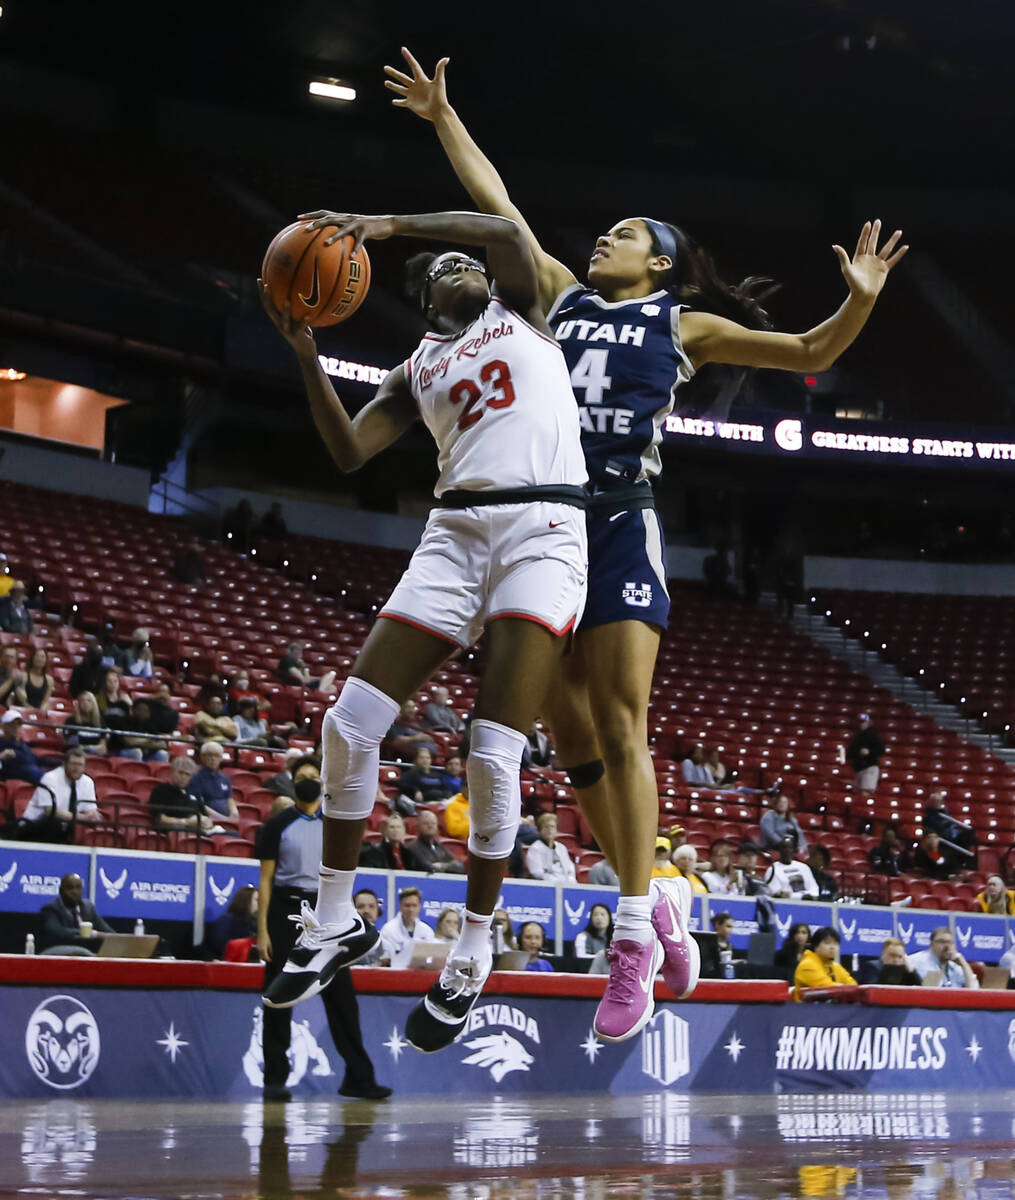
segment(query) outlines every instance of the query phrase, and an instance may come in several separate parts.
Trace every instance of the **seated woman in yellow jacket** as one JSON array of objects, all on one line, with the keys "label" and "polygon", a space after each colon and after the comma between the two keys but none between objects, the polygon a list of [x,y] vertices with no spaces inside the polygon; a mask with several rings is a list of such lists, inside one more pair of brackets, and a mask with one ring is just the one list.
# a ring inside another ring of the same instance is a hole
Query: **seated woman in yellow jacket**
[{"label": "seated woman in yellow jacket", "polygon": [[993,875],[988,878],[985,889],[976,896],[976,903],[980,912],[1008,915],[1015,915],[1015,891],[1006,889],[1004,881],[999,875]]},{"label": "seated woman in yellow jacket", "polygon": [[801,992],[806,988],[836,985],[854,985],[856,981],[837,960],[840,944],[840,936],[833,927],[821,927],[812,935],[809,946],[800,959],[795,972],[793,999],[798,1002],[802,999]]}]

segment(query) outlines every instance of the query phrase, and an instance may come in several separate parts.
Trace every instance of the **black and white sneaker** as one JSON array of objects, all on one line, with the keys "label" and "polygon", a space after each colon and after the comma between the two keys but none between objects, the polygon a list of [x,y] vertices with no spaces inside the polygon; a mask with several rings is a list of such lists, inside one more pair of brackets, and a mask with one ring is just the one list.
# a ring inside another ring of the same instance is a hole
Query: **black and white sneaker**
[{"label": "black and white sneaker", "polygon": [[338,970],[352,965],[367,955],[379,939],[379,932],[357,913],[349,925],[321,924],[308,902],[303,900],[300,913],[289,917],[301,926],[301,932],[281,972],[262,994],[263,1004],[273,1008],[288,1008],[319,993],[331,982]]},{"label": "black and white sneaker", "polygon": [[406,1039],[416,1049],[424,1053],[433,1053],[451,1044],[464,1029],[469,1011],[480,994],[492,968],[492,956],[484,962],[471,958],[448,959],[438,979],[409,1014],[405,1032]]}]

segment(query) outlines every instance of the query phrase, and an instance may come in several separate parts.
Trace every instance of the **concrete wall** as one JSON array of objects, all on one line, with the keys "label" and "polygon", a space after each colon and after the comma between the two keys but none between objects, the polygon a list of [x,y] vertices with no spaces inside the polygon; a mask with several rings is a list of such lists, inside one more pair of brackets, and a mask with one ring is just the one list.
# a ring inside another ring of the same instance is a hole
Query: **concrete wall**
[{"label": "concrete wall", "polygon": [[146,508],[148,501],[150,478],[145,470],[113,464],[83,455],[37,446],[10,442],[0,438],[0,478],[74,494],[104,498]]},{"label": "concrete wall", "polygon": [[881,591],[899,591],[934,594],[977,595],[1015,595],[1015,564],[966,564],[862,559],[810,556],[805,561],[806,586]]}]

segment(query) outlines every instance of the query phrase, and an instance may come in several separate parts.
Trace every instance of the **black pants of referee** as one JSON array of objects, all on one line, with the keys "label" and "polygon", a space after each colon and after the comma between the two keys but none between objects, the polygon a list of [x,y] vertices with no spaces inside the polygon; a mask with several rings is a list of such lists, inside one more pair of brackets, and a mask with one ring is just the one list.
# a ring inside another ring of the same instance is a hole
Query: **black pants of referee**
[{"label": "black pants of referee", "polygon": [[[375,1082],[374,1068],[362,1041],[357,998],[349,971],[342,968],[321,994],[331,1035],[336,1049],[346,1063],[346,1074],[342,1086],[356,1090],[372,1086]],[[299,912],[303,899],[314,905],[317,893],[277,886],[273,890],[267,918],[267,927],[272,949],[271,963],[266,964],[264,984],[265,989],[281,971],[299,933],[298,925],[287,918]],[[263,1012],[264,1087],[284,1087],[290,1071],[287,1055],[290,1045],[293,1008],[277,1009],[265,1006]]]}]

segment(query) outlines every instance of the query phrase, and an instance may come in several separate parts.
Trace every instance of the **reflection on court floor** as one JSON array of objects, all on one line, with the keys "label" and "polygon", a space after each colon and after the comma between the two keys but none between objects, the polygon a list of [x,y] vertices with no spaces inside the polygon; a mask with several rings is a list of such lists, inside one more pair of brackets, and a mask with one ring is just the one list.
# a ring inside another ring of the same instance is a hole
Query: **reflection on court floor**
[{"label": "reflection on court floor", "polygon": [[844,1200],[1004,1200],[1015,1195],[1015,1092],[902,1095],[802,1094],[772,1096],[656,1094],[636,1096],[497,1098],[481,1101],[399,1099],[387,1104],[318,1100],[281,1105],[189,1102],[122,1102],[61,1099],[0,1107],[0,1197],[71,1195],[86,1200],[133,1197],[157,1200],[246,1197],[268,1200],[315,1196],[449,1197],[455,1200],[680,1196],[705,1200],[744,1198],[840,1197]]}]

